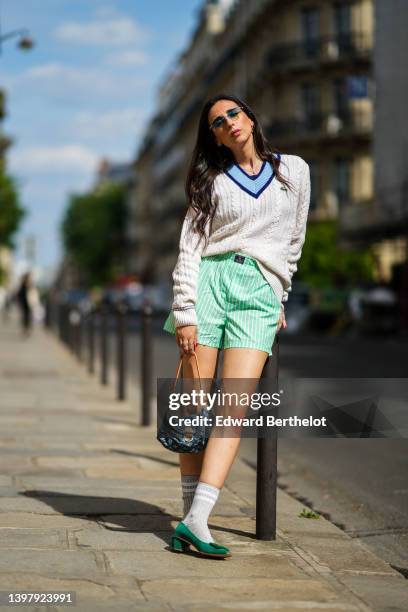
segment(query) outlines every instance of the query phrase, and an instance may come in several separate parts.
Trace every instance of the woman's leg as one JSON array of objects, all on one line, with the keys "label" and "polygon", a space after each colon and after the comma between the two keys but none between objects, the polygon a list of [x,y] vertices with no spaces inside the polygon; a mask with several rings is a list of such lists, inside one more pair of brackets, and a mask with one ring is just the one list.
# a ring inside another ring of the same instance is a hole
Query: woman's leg
[{"label": "woman's leg", "polygon": [[[228,438],[211,435],[205,450],[201,472],[192,504],[190,510],[183,520],[183,524],[198,538],[203,542],[209,543],[214,541],[208,526],[208,518],[215,504],[237,452],[240,440],[240,431],[236,431],[236,437]],[[254,392],[269,353],[257,349],[243,348],[230,348],[225,350],[222,377],[223,381],[227,380],[226,391],[234,392],[238,387],[240,393],[250,393]],[[242,417],[247,410],[238,405],[237,410]],[[228,379],[242,379],[235,382],[228,383]]]},{"label": "woman's leg", "polygon": [[[237,453],[240,441],[240,437],[228,438],[211,436],[208,442],[205,450],[200,478],[201,481],[220,489],[223,485]],[[229,348],[224,350],[224,361],[222,375],[222,379],[230,379],[234,378],[249,379],[245,389],[241,383],[239,385],[239,392],[249,392],[253,391],[254,382],[260,378],[264,366],[268,355],[265,351],[249,348]]]}]

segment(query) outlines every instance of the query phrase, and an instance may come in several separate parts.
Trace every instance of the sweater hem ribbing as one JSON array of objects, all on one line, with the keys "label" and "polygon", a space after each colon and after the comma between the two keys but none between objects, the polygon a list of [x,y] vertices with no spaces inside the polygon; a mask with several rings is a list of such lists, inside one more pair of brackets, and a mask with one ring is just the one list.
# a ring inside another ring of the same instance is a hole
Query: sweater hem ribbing
[{"label": "sweater hem ribbing", "polygon": [[188,325],[196,325],[198,324],[196,312],[194,307],[184,310],[173,310],[174,319],[176,327]]}]

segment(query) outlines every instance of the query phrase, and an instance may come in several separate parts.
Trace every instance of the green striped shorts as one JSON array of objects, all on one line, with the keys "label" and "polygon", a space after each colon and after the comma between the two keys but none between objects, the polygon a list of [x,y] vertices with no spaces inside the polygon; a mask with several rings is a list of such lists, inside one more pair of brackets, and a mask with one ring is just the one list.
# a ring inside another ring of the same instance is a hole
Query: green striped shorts
[{"label": "green striped shorts", "polygon": [[[244,347],[262,349],[271,357],[273,344],[281,311],[281,305],[272,288],[263,275],[255,259],[236,252],[228,252],[223,254],[201,257],[197,286],[196,310],[198,325],[197,335],[199,344],[220,348]],[[162,328],[167,332],[175,334],[176,330],[173,312],[171,311]]]}]

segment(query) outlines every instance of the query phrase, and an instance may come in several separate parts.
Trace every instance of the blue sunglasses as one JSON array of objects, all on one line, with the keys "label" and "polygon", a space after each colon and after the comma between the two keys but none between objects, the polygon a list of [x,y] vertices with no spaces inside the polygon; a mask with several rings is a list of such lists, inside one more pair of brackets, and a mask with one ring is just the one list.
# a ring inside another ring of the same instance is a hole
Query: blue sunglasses
[{"label": "blue sunglasses", "polygon": [[227,117],[232,119],[238,116],[241,111],[244,110],[240,107],[235,107],[231,109],[229,109],[226,113],[226,117],[225,115],[221,115],[216,118],[209,126],[210,129],[218,129],[223,126],[225,125]]}]

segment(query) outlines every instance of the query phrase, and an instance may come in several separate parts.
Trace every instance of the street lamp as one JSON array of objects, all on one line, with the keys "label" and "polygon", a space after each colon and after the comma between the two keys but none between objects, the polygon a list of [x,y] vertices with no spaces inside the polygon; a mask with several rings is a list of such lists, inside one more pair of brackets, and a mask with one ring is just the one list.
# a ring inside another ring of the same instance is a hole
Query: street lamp
[{"label": "street lamp", "polygon": [[21,49],[25,51],[30,50],[34,45],[34,40],[30,37],[28,29],[24,28],[11,31],[4,34],[1,33],[1,20],[0,23],[0,56],[2,52],[2,44],[3,42],[12,38],[18,37],[19,39],[17,46]]},{"label": "street lamp", "polygon": [[0,36],[0,56],[2,52],[2,43],[6,40],[16,37],[20,38],[17,46],[23,50],[30,50],[34,46],[34,42],[32,38],[28,35],[29,33],[27,29],[21,29],[12,31]]}]

